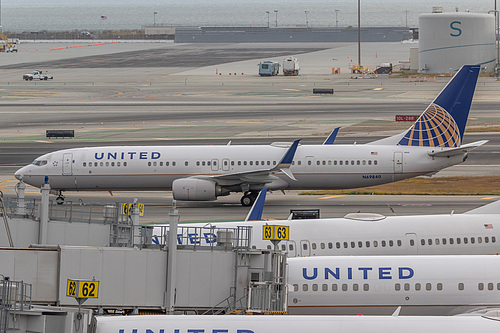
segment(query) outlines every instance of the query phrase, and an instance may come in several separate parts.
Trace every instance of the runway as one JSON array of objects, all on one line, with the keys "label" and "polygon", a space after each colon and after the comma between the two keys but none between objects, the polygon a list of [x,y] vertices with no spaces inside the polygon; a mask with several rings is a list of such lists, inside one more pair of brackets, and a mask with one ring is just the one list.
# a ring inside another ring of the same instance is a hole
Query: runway
[{"label": "runway", "polygon": [[[416,82],[403,78],[356,79],[350,74],[331,75],[331,67],[341,67],[346,74],[350,55],[355,53],[355,43],[267,44],[184,44],[162,43],[139,45],[123,44],[56,51],[49,51],[53,45],[39,43],[22,45],[19,54],[0,54],[3,64],[0,68],[0,187],[7,196],[13,195],[13,172],[46,152],[67,148],[102,145],[154,145],[211,144],[266,144],[276,141],[289,141],[301,138],[303,144],[321,143],[334,127],[341,127],[336,143],[364,143],[401,132],[411,124],[393,121],[396,114],[419,115],[450,79],[445,76],[424,82]],[[293,192],[285,194],[273,193],[268,199],[265,214],[266,218],[286,218],[292,208],[321,208],[321,217],[339,217],[357,211],[399,215],[462,212],[496,199],[486,197],[302,196]],[[464,143],[487,139],[489,143],[472,152],[465,163],[439,172],[436,176],[459,175],[498,175],[500,146],[498,105],[500,82],[488,77],[480,77],[478,83],[465,137]],[[171,193],[120,193],[112,196],[106,193],[66,193],[68,200],[88,202],[95,201],[103,202],[128,201],[135,197],[146,204],[147,214],[143,222],[164,222],[171,202]],[[231,195],[210,203],[179,203],[182,219],[187,221],[244,219],[248,210],[239,205],[239,195]],[[281,76],[265,78],[257,76],[257,64],[263,60],[280,60],[287,55],[296,55],[301,62],[301,75],[297,77]],[[396,43],[368,43],[364,49],[367,65],[409,58],[409,46]],[[36,68],[49,71],[55,77],[53,81],[25,82],[21,80],[22,74]],[[76,134],[74,139],[46,139],[46,129],[74,129]],[[335,89],[333,96],[314,96],[311,91],[316,87]],[[29,196],[36,196],[37,189],[30,189]]]}]

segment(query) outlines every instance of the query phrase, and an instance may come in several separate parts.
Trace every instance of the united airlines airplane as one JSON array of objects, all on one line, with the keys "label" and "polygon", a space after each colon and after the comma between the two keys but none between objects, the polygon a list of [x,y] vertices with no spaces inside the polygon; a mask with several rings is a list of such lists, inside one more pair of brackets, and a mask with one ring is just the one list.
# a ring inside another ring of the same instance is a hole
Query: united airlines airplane
[{"label": "united airlines airplane", "polygon": [[488,141],[463,144],[463,137],[480,67],[467,65],[462,67],[412,126],[404,132],[394,136],[366,144],[336,145],[329,140],[322,145],[299,145],[297,140],[293,144],[196,146],[119,146],[69,149],[49,153],[39,157],[31,164],[16,171],[15,177],[33,186],[41,187],[47,179],[52,189],[62,195],[62,191],[171,190],[175,200],[211,200],[235,192],[244,192],[241,202],[244,206],[250,206],[261,189],[267,187],[273,190],[298,190],[351,188],[378,185],[436,172],[442,169],[465,161],[469,151],[482,145]]},{"label": "united airlines airplane", "polygon": [[345,314],[390,315],[401,305],[401,315],[436,315],[479,314],[495,308],[500,308],[500,256],[491,256],[356,256],[334,257],[288,258],[288,313],[293,314],[311,314],[318,315]]},{"label": "united airlines airplane", "polygon": [[500,319],[497,312],[493,311],[482,316],[411,317],[405,316],[300,316],[247,316],[173,315],[109,316],[97,316],[90,332],[95,333],[284,333],[300,333],[313,332],[346,333],[360,332],[381,333],[441,333],[445,332],[462,333],[497,333],[500,329]]},{"label": "united airlines airplane", "polygon": [[[288,252],[289,257],[358,255],[368,256],[377,255],[428,255],[467,254],[471,255],[488,254],[498,254],[500,250],[500,200],[461,214],[418,215],[412,216],[388,216],[366,213],[351,213],[342,218],[283,220],[181,224],[177,235],[178,245],[217,246],[217,230],[234,230],[240,226],[251,226],[250,237],[250,246],[254,248],[273,248],[271,241],[265,239],[263,229],[267,226],[285,226],[289,228],[287,237],[277,245],[280,250]],[[155,225],[153,232],[153,242],[161,245],[166,244],[168,225],[163,226]],[[263,191],[255,204],[263,204]]]}]

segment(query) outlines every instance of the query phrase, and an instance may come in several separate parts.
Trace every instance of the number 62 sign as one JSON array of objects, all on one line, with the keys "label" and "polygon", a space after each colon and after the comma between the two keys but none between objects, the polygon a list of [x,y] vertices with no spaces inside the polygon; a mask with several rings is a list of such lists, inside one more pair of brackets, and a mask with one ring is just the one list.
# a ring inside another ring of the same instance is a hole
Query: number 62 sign
[{"label": "number 62 sign", "polygon": [[73,280],[67,279],[67,285],[66,296],[70,297],[79,298],[98,298],[99,281],[87,280]]}]

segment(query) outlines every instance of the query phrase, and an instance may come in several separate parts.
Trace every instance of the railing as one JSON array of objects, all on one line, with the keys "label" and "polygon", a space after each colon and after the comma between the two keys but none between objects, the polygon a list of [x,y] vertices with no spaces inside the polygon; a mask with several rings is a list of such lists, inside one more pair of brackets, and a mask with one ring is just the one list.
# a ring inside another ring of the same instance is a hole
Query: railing
[{"label": "railing", "polygon": [[[104,223],[128,223],[128,215],[124,215],[120,214],[120,203],[104,204],[87,203],[80,200],[79,202],[66,201],[62,204],[58,204],[53,200],[49,200],[49,219],[52,220],[71,222]],[[35,220],[39,218],[40,206],[41,200],[37,199],[25,199],[25,213],[22,217],[27,217]],[[18,202],[16,198],[4,198],[5,204],[9,217],[20,217],[17,213]]]},{"label": "railing", "polygon": [[270,282],[251,282],[248,302],[248,311],[258,313],[286,313],[286,284],[277,284]]},{"label": "railing", "polygon": [[[235,300],[235,293],[230,293],[232,294],[211,308],[200,314],[203,315],[211,315],[232,314],[244,314],[244,310],[246,309],[246,305],[248,294],[246,293],[239,299]],[[239,313],[234,313],[235,309],[242,310]]]},{"label": "railing", "polygon": [[31,284],[27,284],[22,281],[11,281],[7,278],[4,277],[0,282],[0,332],[4,333],[12,329],[19,329],[17,320],[15,319],[19,312],[31,308],[32,286]]},{"label": "railing", "polygon": [[[252,226],[239,226],[236,228],[217,228],[209,226],[203,227],[183,227],[178,227],[177,234],[177,244],[180,248],[189,249],[195,249],[200,247],[225,250],[240,249],[246,249],[250,247],[251,235]],[[161,246],[168,245],[168,238],[169,226],[157,226],[153,228],[152,243]],[[143,227],[147,229],[152,227]],[[149,234],[145,237],[151,237]],[[146,243],[144,241],[140,243]]]}]

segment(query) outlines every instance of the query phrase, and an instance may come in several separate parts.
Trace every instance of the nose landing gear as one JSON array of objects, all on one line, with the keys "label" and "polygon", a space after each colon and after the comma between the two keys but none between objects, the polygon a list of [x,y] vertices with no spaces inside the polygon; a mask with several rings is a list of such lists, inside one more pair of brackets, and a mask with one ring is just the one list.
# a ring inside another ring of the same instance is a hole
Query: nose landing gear
[{"label": "nose landing gear", "polygon": [[64,203],[65,199],[64,194],[63,196],[62,191],[59,191],[58,196],[56,198],[56,202],[58,205],[62,205]]}]

